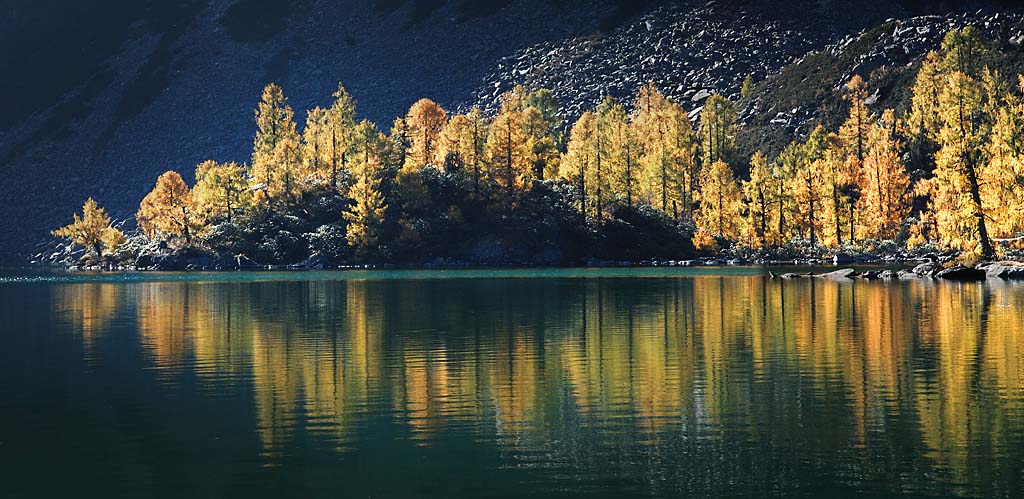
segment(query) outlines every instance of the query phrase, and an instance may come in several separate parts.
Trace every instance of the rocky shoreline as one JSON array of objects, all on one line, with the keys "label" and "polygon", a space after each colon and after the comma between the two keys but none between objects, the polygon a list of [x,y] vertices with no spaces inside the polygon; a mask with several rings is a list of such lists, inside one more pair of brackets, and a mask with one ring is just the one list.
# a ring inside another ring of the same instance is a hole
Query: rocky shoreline
[{"label": "rocky shoreline", "polygon": [[[772,279],[897,280],[920,279],[932,279],[962,282],[981,282],[989,279],[1024,280],[1024,262],[1012,261],[989,261],[970,266],[960,265],[952,256],[931,254],[922,256],[899,255],[869,256],[862,255],[854,257],[838,254],[828,258],[799,258],[781,259],[729,257],[702,257],[680,260],[616,261],[592,259],[573,265],[548,264],[533,262],[469,262],[442,258],[420,263],[379,263],[357,264],[333,262],[316,252],[301,262],[290,264],[261,264],[243,255],[216,257],[204,254],[188,255],[172,252],[141,255],[133,264],[95,263],[76,261],[52,262],[32,262],[72,272],[202,272],[231,271],[310,271],[333,270],[513,268],[534,267],[627,268],[682,267],[731,267],[750,266],[774,268],[787,267],[816,267],[854,265],[862,268],[844,267],[829,272],[768,272]],[[864,266],[895,267],[906,267],[901,269],[889,268],[863,268]]]},{"label": "rocky shoreline", "polygon": [[850,268],[846,268],[829,272],[816,274],[812,273],[786,273],[777,275],[770,271],[771,278],[791,279],[800,278],[851,279],[857,278],[871,280],[877,279],[882,280],[915,279],[927,278],[961,282],[978,282],[990,279],[1017,280],[1024,280],[1024,263],[1018,262],[985,262],[973,266],[955,265],[947,267],[938,262],[924,262],[908,270],[868,270],[860,271]]}]

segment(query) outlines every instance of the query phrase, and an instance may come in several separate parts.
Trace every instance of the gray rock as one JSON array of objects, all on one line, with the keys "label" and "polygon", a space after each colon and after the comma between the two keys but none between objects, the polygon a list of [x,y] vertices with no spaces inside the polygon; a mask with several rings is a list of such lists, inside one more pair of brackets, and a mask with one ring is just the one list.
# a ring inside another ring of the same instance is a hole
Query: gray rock
[{"label": "gray rock", "polygon": [[968,282],[983,281],[987,278],[985,270],[958,265],[953,267],[939,271],[934,277],[951,281]]},{"label": "gray rock", "polygon": [[847,268],[825,273],[814,276],[820,278],[834,279],[838,279],[842,280],[849,279],[855,276],[857,272],[853,269]]},{"label": "gray rock", "polygon": [[999,278],[1009,280],[1024,280],[1024,265],[1020,265],[1015,263],[1000,263],[995,262],[978,265],[977,269],[985,271],[987,277],[994,278]]},{"label": "gray rock", "polygon": [[326,263],[325,258],[319,253],[313,253],[304,260],[300,265],[303,269],[308,270],[324,270]]},{"label": "gray rock", "polygon": [[926,262],[916,266],[910,271],[914,274],[921,277],[934,277],[943,270],[941,264],[934,262]]}]

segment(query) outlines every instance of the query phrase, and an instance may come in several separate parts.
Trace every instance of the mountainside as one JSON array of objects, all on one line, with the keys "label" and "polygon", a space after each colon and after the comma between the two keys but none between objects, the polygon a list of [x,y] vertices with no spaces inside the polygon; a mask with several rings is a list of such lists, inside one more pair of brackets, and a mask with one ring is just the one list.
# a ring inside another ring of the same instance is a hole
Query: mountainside
[{"label": "mountainside", "polygon": [[995,43],[993,65],[1014,82],[1013,74],[1024,73],[1024,15],[1011,11],[983,10],[944,16],[932,15],[890,20],[856,35],[846,37],[819,51],[812,52],[756,85],[747,97],[741,100],[741,119],[746,126],[740,131],[739,143],[748,156],[758,149],[770,155],[777,154],[792,138],[805,136],[818,123],[835,130],[846,117],[846,104],[843,99],[844,85],[856,74],[867,80],[871,92],[867,104],[872,112],[878,113],[887,108],[894,108],[899,115],[910,109],[911,88],[922,58],[929,51],[939,49],[943,38],[950,30],[970,25],[979,28],[985,38]]},{"label": "mountainside", "polygon": [[[543,0],[444,1],[360,0],[338,3],[321,0],[228,0],[165,2],[87,2],[71,5],[50,1],[10,3],[0,24],[0,39],[5,47],[18,47],[3,55],[5,112],[0,114],[0,190],[7,216],[0,219],[0,256],[26,255],[91,194],[116,217],[130,217],[158,173],[172,168],[189,177],[198,161],[248,161],[254,129],[252,111],[263,85],[272,80],[282,84],[301,124],[309,107],[325,104],[339,80],[356,97],[360,114],[386,127],[414,101],[424,95],[451,109],[479,103],[492,108],[498,94],[516,84],[553,88],[571,118],[606,93],[625,99],[642,83],[651,79],[694,112],[713,90],[738,99],[739,85],[748,73],[760,82],[744,105],[755,139],[798,132],[801,124],[815,117],[817,98],[835,99],[830,92],[855,64],[906,65],[942,36],[938,25],[901,55],[885,49],[880,57],[893,63],[864,62],[889,44],[885,20],[949,8],[941,2],[770,1],[658,2]],[[1008,41],[1018,36],[1010,17],[1001,17],[994,31]],[[881,30],[866,54],[846,61],[874,30]],[[817,61],[829,53],[836,67]],[[918,18],[937,25],[945,18]],[[958,16],[961,23],[985,17]]]}]

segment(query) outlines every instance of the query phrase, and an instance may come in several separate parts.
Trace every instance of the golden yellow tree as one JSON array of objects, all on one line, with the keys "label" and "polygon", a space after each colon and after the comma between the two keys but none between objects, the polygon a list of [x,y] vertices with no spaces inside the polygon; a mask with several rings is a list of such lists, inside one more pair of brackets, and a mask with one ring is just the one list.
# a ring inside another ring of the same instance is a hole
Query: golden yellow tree
[{"label": "golden yellow tree", "polygon": [[820,124],[809,136],[805,143],[795,145],[787,151],[784,160],[790,163],[786,169],[790,174],[788,181],[791,190],[794,220],[793,221],[801,237],[806,236],[812,246],[817,245],[822,223],[822,200],[826,185],[823,176],[826,166],[824,159],[827,146],[828,133]]},{"label": "golden yellow tree", "polygon": [[901,223],[909,213],[909,198],[910,180],[899,154],[902,147],[895,132],[897,121],[893,109],[887,109],[883,114],[877,126],[873,127],[869,139],[870,144],[861,171],[862,184],[860,201],[862,206],[863,215],[860,227],[860,235],[864,238],[880,240],[895,238]]},{"label": "golden yellow tree", "polygon": [[725,97],[715,93],[706,100],[700,115],[700,125],[699,134],[702,167],[719,160],[726,162],[731,161],[735,145],[736,124],[738,116],[735,106]]},{"label": "golden yellow tree", "polygon": [[739,239],[742,203],[742,198],[739,185],[729,165],[722,161],[716,161],[702,168],[700,179],[700,207],[695,221],[698,232],[717,238],[721,238],[734,241]]},{"label": "golden yellow tree", "polygon": [[849,103],[850,107],[847,119],[840,128],[839,135],[846,145],[847,149],[858,161],[858,165],[863,162],[867,152],[869,135],[873,124],[873,120],[867,108],[866,104],[868,89],[866,82],[858,75],[854,75],[846,85],[847,93],[844,97]]},{"label": "golden yellow tree", "polygon": [[[294,120],[294,113],[278,84],[271,83],[264,88],[261,101],[255,111],[257,126],[252,159],[250,166],[249,176],[268,193],[287,191],[279,185],[285,175],[294,177],[296,165],[290,163],[300,159],[297,151],[300,143]],[[286,158],[289,163],[281,164]]]},{"label": "golden yellow tree", "polygon": [[979,177],[979,168],[984,162],[983,147],[987,132],[982,126],[980,118],[982,96],[977,81],[964,73],[954,72],[949,78],[941,96],[941,125],[938,135],[939,150],[936,156],[936,185],[938,189],[949,191],[936,193],[943,202],[933,204],[939,223],[940,237],[951,247],[977,253],[984,257],[995,256],[987,230],[987,223],[981,199]]},{"label": "golden yellow tree", "polygon": [[433,161],[438,139],[448,120],[446,112],[432,100],[424,98],[419,100],[412,105],[406,116],[406,123],[408,127],[408,137],[411,143],[409,154],[406,159],[406,167],[414,171],[418,171]]},{"label": "golden yellow tree", "polygon": [[743,194],[748,206],[747,213],[748,223],[751,233],[751,247],[762,247],[769,244],[769,222],[771,218],[772,205],[777,189],[775,185],[776,179],[772,176],[767,159],[760,151],[756,151],[750,161],[750,179],[742,183]]},{"label": "golden yellow tree", "polygon": [[638,160],[642,174],[641,196],[646,203],[656,206],[669,215],[678,216],[678,207],[681,203],[687,215],[692,199],[693,174],[694,162],[692,140],[692,124],[682,107],[664,97],[653,83],[642,86],[634,100],[631,126],[640,151]]},{"label": "golden yellow tree", "polygon": [[319,107],[307,111],[307,119],[302,134],[302,157],[305,161],[304,170],[305,174],[315,176],[319,181],[330,183],[331,176],[329,170],[332,162],[330,145],[331,137],[331,124],[329,120],[327,110]]},{"label": "golden yellow tree", "polygon": [[365,257],[371,255],[376,252],[387,206],[383,195],[380,189],[380,166],[376,159],[359,164],[355,169],[354,174],[356,181],[349,191],[352,199],[352,204],[344,213],[344,218],[348,221],[346,238],[349,245],[355,248],[360,256]]},{"label": "golden yellow tree", "polygon": [[[983,180],[980,184],[982,202],[984,213],[989,214],[994,238],[1004,239],[1021,244],[1019,239],[1024,233],[1024,150],[1024,107],[1020,98],[1006,90],[996,108],[989,112],[993,126],[986,145],[988,160],[982,167],[980,174]],[[1020,86],[1024,89],[1024,77],[1019,77]],[[998,100],[990,98],[990,102]]]},{"label": "golden yellow tree", "polygon": [[587,111],[578,118],[571,129],[567,149],[560,162],[560,176],[578,187],[580,198],[580,212],[585,218],[591,204],[595,205],[595,216],[600,204],[591,200],[592,194],[596,189],[600,193],[599,186],[602,180],[595,168],[597,157],[596,124],[596,117],[593,112]]},{"label": "golden yellow tree", "polygon": [[609,179],[609,198],[631,207],[633,200],[638,193],[640,173],[636,156],[637,149],[626,111],[623,106],[610,97],[606,97],[597,110],[598,128],[597,132],[605,153],[602,160]]},{"label": "golden yellow tree", "polygon": [[184,237],[186,246],[191,246],[193,235],[202,228],[198,217],[195,213],[190,189],[179,174],[174,171],[167,171],[159,177],[153,190],[145,196],[136,215],[139,226],[149,237],[154,237],[159,233],[167,235]]},{"label": "golden yellow tree", "polygon": [[220,163],[210,160],[199,164],[196,169],[196,183],[192,191],[192,197],[196,215],[206,221],[223,220],[229,223],[236,221],[238,213],[243,213],[251,207],[253,199],[251,190],[243,168],[235,163]]},{"label": "golden yellow tree", "polygon": [[77,214],[73,214],[73,223],[52,231],[52,235],[67,239],[73,243],[80,245],[91,251],[97,256],[102,256],[105,248],[107,253],[114,252],[125,238],[119,229],[111,227],[111,219],[100,206],[90,197],[84,203],[81,217]]},{"label": "golden yellow tree", "polygon": [[334,100],[326,112],[329,130],[330,160],[330,177],[332,187],[337,188],[340,176],[348,169],[351,153],[355,143],[361,140],[356,131],[356,105],[355,101],[340,82],[337,89],[332,95]]},{"label": "golden yellow tree", "polygon": [[502,98],[502,105],[498,114],[492,121],[486,147],[490,175],[493,180],[505,194],[505,201],[510,208],[515,191],[527,188],[532,177],[532,165],[530,161],[530,152],[527,147],[527,139],[523,124],[523,116],[520,96],[514,92],[508,92]]}]

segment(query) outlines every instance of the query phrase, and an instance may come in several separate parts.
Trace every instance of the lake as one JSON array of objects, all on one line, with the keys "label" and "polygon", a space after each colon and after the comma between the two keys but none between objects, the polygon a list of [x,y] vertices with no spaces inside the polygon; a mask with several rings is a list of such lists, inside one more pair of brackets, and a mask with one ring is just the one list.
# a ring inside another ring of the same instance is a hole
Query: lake
[{"label": "lake", "polygon": [[10,274],[0,277],[0,494],[4,497],[516,497],[893,496],[1021,496],[1024,492],[1024,286],[995,281],[967,284],[922,280],[891,282],[769,279],[763,270],[750,268],[166,274]]}]

